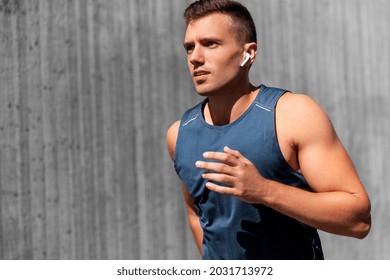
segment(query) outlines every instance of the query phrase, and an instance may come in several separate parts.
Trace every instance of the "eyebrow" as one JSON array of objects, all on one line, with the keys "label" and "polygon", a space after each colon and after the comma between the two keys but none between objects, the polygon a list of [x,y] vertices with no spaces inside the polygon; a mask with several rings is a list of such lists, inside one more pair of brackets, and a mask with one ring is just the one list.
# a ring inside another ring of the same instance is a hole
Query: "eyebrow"
[{"label": "eyebrow", "polygon": [[[223,39],[215,37],[204,37],[197,40],[201,42],[201,43],[210,42],[208,41],[213,41],[219,43],[220,43],[224,40]],[[192,40],[190,41],[185,41],[183,42],[183,46],[186,47],[194,44],[194,41]]]},{"label": "eyebrow", "polygon": [[185,48],[189,46],[193,45],[193,42],[187,41],[188,42],[183,42],[183,47]]}]

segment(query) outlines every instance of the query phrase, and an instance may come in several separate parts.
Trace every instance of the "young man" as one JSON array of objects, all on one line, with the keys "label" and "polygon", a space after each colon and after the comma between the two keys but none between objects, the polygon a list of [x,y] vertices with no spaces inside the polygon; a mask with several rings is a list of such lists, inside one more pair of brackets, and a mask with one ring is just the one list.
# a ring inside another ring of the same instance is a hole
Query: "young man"
[{"label": "young man", "polygon": [[178,175],[182,181],[189,223],[203,259],[324,259],[317,229],[336,234],[362,238],[368,234],[371,224],[369,198],[346,151],[339,140],[327,115],[313,100],[306,96],[262,85],[257,88],[250,83],[248,75],[250,67],[256,57],[256,30],[251,16],[247,9],[239,3],[228,0],[200,0],[190,5],[186,10],[187,28],[184,41],[189,70],[196,90],[205,100],[185,113],[180,121],[175,122],[167,131],[167,145]]}]

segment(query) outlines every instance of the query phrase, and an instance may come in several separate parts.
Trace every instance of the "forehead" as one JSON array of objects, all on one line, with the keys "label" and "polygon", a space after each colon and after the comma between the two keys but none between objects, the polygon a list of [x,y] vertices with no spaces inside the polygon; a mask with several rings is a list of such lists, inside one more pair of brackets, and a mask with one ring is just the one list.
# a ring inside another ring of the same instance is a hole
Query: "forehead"
[{"label": "forehead", "polygon": [[214,13],[195,20],[190,21],[187,27],[185,36],[185,40],[192,40],[198,37],[219,37],[223,38],[235,36],[233,29],[233,23],[231,17],[227,15],[218,13]]}]

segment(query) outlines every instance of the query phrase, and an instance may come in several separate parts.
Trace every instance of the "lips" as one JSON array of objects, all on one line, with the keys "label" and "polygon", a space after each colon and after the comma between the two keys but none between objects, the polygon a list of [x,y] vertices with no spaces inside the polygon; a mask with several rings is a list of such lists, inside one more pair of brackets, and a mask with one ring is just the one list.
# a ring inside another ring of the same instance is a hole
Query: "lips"
[{"label": "lips", "polygon": [[209,74],[209,72],[207,71],[201,70],[197,70],[193,72],[193,76],[196,77],[204,76],[205,75]]}]

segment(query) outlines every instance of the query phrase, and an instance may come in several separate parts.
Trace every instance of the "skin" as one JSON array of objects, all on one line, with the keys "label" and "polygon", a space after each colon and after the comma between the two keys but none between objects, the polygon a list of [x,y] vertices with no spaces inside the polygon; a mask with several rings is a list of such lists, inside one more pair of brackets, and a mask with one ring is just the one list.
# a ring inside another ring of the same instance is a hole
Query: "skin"
[{"label": "skin", "polygon": [[[284,214],[315,228],[331,233],[359,238],[364,238],[371,228],[370,200],[351,160],[336,133],[328,117],[321,107],[308,96],[297,94],[286,93],[278,100],[275,116],[277,137],[283,155],[290,166],[302,173],[312,190],[307,191],[264,178],[253,164],[238,151],[225,147],[223,152],[209,151],[203,154],[204,160],[193,163],[199,168],[205,171],[203,177],[208,180],[225,184],[230,187],[222,187],[209,181],[205,187],[220,194],[233,196],[249,203],[257,203],[266,205]],[[256,56],[257,47],[255,43],[244,43],[232,34],[230,17],[222,14],[212,14],[189,23],[184,40],[184,47],[187,52],[188,67],[197,92],[201,95],[208,97],[209,101],[205,106],[204,115],[206,122],[213,125],[224,125],[232,122],[241,116],[253,101],[259,90],[251,85],[248,77],[249,69]],[[196,209],[184,184],[183,189],[189,223],[199,249],[202,255],[202,241],[203,235]],[[167,148],[173,160],[180,121],[176,121],[167,131]],[[247,51],[252,56],[244,68],[239,66]]]}]

